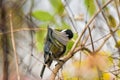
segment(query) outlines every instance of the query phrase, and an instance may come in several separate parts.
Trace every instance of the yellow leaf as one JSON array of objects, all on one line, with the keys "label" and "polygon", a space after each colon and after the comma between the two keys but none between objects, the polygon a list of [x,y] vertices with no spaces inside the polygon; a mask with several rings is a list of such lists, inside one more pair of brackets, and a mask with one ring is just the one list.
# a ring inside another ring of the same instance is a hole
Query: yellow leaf
[{"label": "yellow leaf", "polygon": [[103,80],[117,80],[114,78],[116,78],[113,74],[109,73],[103,73]]},{"label": "yellow leaf", "polygon": [[64,71],[62,72],[64,80],[67,80],[68,76],[68,72],[66,71]]},{"label": "yellow leaf", "polygon": [[108,15],[108,19],[110,27],[115,28],[116,26],[116,22],[115,18],[111,15]]},{"label": "yellow leaf", "polygon": [[120,36],[120,28],[118,31],[117,29],[117,34],[119,38]]},{"label": "yellow leaf", "polygon": [[120,40],[118,41],[117,42],[115,45],[116,48],[119,48],[120,46]]},{"label": "yellow leaf", "polygon": [[103,76],[103,80],[110,80],[110,74],[108,73],[104,73]]}]

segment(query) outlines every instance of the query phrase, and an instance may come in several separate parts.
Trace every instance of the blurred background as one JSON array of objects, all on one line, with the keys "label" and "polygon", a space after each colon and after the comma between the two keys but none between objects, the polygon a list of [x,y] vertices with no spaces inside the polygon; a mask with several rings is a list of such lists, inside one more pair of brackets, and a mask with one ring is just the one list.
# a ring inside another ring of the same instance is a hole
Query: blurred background
[{"label": "blurred background", "polygon": [[[80,40],[75,48],[76,52],[75,51],[73,57],[68,59],[68,60],[62,67],[57,74],[56,80],[119,80],[120,76],[119,74],[120,72],[120,28],[120,0],[21,0],[23,1],[15,0],[0,0],[0,80],[19,80],[19,77],[21,78],[20,80],[49,80],[53,69],[56,67],[57,62],[55,60],[52,64],[50,68],[47,67],[44,74],[42,79],[40,77],[40,72],[44,63],[44,54],[43,49],[48,25],[53,28],[60,30],[67,29],[71,29],[74,33],[74,37],[67,45],[67,49],[64,56],[68,55],[67,53],[70,51],[73,45],[80,35],[81,36]],[[85,50],[78,49],[81,47],[85,47]]]}]

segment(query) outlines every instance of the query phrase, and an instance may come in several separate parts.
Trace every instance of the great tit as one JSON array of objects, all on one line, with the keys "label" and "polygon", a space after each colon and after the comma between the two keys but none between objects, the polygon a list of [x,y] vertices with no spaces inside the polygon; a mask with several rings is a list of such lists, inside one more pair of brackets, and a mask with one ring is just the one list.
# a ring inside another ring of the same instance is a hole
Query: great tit
[{"label": "great tit", "polygon": [[59,60],[60,57],[65,53],[66,49],[67,42],[73,37],[73,32],[69,29],[64,30],[60,31],[53,29],[49,27],[48,28],[47,34],[44,47],[44,61],[45,65],[43,65],[40,75],[41,79],[42,77],[46,66],[46,64],[49,68],[53,60]]}]

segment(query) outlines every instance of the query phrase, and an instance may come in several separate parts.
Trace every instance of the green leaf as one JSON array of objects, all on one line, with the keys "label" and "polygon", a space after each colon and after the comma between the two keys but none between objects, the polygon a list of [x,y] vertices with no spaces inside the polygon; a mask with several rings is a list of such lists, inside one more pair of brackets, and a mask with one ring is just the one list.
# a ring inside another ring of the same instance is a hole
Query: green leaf
[{"label": "green leaf", "polygon": [[120,36],[120,28],[118,31],[117,29],[117,34],[119,38]]},{"label": "green leaf", "polygon": [[74,43],[71,39],[67,44],[66,49],[65,55],[70,51]]},{"label": "green leaf", "polygon": [[73,40],[76,40],[78,38],[78,34],[76,33],[74,33]]},{"label": "green leaf", "polygon": [[57,12],[60,16],[64,11],[64,7],[61,1],[62,0],[50,0],[50,2],[53,7],[55,11],[56,14]]},{"label": "green leaf", "polygon": [[32,16],[38,20],[43,21],[49,21],[54,20],[54,18],[49,12],[41,11],[36,11],[32,13]]},{"label": "green leaf", "polygon": [[96,9],[96,7],[94,1],[95,0],[85,0],[84,3],[86,7],[88,12],[90,15],[91,16],[95,13]]},{"label": "green leaf", "polygon": [[37,50],[42,52],[44,47],[45,35],[46,37],[47,31],[45,26],[40,28],[42,29],[41,30],[37,32],[36,32],[35,36],[36,40],[36,44]]},{"label": "green leaf", "polygon": [[71,40],[67,43],[65,55],[70,51],[74,43],[74,39],[75,41],[78,36],[78,34],[76,32],[73,36],[72,40]]},{"label": "green leaf", "polygon": [[61,26],[55,25],[57,26],[56,29],[61,30],[66,29],[70,29],[70,25],[63,21],[60,25]]},{"label": "green leaf", "polygon": [[62,25],[63,29],[70,29],[70,25],[65,22],[62,22]]},{"label": "green leaf", "polygon": [[111,15],[108,15],[108,19],[110,27],[115,28],[116,26],[116,22],[115,18]]},{"label": "green leaf", "polygon": [[120,46],[120,40],[118,40],[115,46],[117,48],[119,48]]}]

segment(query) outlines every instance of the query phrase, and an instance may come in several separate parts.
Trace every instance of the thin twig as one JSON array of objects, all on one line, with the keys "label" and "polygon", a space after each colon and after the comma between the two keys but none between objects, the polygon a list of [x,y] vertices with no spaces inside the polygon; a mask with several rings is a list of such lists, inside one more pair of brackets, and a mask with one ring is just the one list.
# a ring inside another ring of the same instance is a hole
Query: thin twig
[{"label": "thin twig", "polygon": [[86,25],[84,29],[81,33],[81,34],[76,40],[70,52],[72,53],[81,39],[82,37],[82,36],[86,30],[92,22],[96,17],[102,10],[104,8],[111,2],[114,0],[109,0],[108,2],[104,4],[102,8],[97,11],[94,15],[89,21]]},{"label": "thin twig", "polygon": [[[74,19],[73,20],[74,15],[67,1],[68,0],[63,0],[65,1],[65,5],[64,5],[66,10],[68,14],[68,16],[70,20],[75,31],[77,32],[76,25]],[[67,4],[68,9],[66,7]],[[70,15],[71,12],[71,17]],[[69,9],[69,11],[67,10]],[[70,13],[68,12],[70,11]]]},{"label": "thin twig", "polygon": [[95,52],[99,52],[106,42],[107,40],[108,42],[108,40],[111,36],[112,35],[107,35],[109,36],[105,38],[103,42]]},{"label": "thin twig", "polygon": [[[46,65],[47,68],[52,72],[53,72],[51,68],[47,66],[44,62],[39,59],[41,58],[37,58],[34,54],[30,55],[32,54],[26,54],[30,56],[31,56],[36,60],[41,63],[41,64]],[[23,51],[25,50],[22,46],[18,45],[20,49],[21,47]],[[33,66],[30,66],[32,67],[28,69],[31,70],[31,68],[35,66],[34,64]],[[25,58],[21,59],[24,60],[24,59]],[[26,64],[25,64],[25,65],[29,66]],[[30,52],[25,52],[28,53]],[[25,56],[26,56],[26,55],[25,54]]]},{"label": "thin twig", "polygon": [[[114,35],[116,34],[114,34],[112,29],[110,25],[109,26],[108,18],[107,20],[106,16],[102,10],[102,15],[106,22],[108,28],[111,33],[114,40],[117,45],[117,40],[115,36]],[[97,3],[99,9],[101,9],[101,8],[99,4],[98,0],[96,0],[96,4]],[[119,53],[119,57],[120,55],[120,48],[117,48]]]},{"label": "thin twig", "polygon": [[115,5],[118,17],[119,21],[120,24],[120,14],[117,3],[117,0],[114,0]]},{"label": "thin twig", "polygon": [[[108,37],[110,35],[112,34],[110,33],[107,34],[98,39],[92,42],[95,43],[105,38],[105,40],[107,36]],[[75,53],[81,50],[81,46],[79,46],[75,48],[74,53]],[[91,45],[93,43],[89,43],[83,46],[86,46],[84,47]],[[113,31],[114,33],[119,29],[117,29]],[[119,24],[118,26],[120,26]],[[103,43],[102,42],[102,44],[103,44]]]},{"label": "thin twig", "polygon": [[12,13],[9,14],[10,20],[10,24],[11,34],[11,38],[13,49],[14,54],[15,58],[16,69],[17,75],[17,80],[20,80],[19,67],[18,62],[18,58],[16,50],[15,42],[14,37],[13,28],[12,17]]},{"label": "thin twig", "polygon": [[[88,40],[90,35],[88,34],[84,39],[82,43],[83,47],[85,45]],[[91,32],[94,28],[94,27],[93,25],[91,28]]]},{"label": "thin twig", "polygon": [[[34,5],[34,0],[31,0],[30,13],[29,11],[28,18],[30,18],[26,20],[27,23],[29,28],[33,28],[34,26],[31,24],[33,23],[32,16],[32,12]],[[33,30],[28,31],[30,32],[31,40],[31,50],[30,48],[31,52],[30,50],[30,55],[33,55],[33,52],[34,42],[33,38],[34,32]],[[29,59],[28,65],[30,66],[32,64],[32,56],[30,56]],[[29,71],[29,69],[30,67],[29,68],[28,66],[27,71]]]},{"label": "thin twig", "polygon": [[[101,41],[100,40],[105,38],[106,41],[106,38],[105,37],[109,35],[112,35],[110,33],[106,35],[92,42],[94,43],[99,42],[97,41]],[[81,50],[81,46],[79,46],[75,48],[74,53],[75,53]],[[86,47],[92,44],[93,43],[88,43],[90,44],[86,44],[85,47]],[[103,41],[102,46],[104,43]],[[108,38],[109,37],[107,37],[107,38]],[[99,48],[100,48],[100,47],[99,46]],[[95,52],[96,52],[96,51],[95,50]]]},{"label": "thin twig", "polygon": [[[48,66],[47,64],[46,64],[38,58],[33,55],[31,55],[33,58],[40,62],[44,65],[53,73],[54,73],[52,69],[49,67]],[[33,66],[34,66],[34,65],[33,64]]]},{"label": "thin twig", "polygon": [[92,45],[93,53],[95,51],[94,46],[94,45],[92,37],[91,30],[89,26],[88,28],[90,37]]},{"label": "thin twig", "polygon": [[[13,33],[23,31],[32,31],[32,30],[36,31],[43,30],[47,30],[43,28],[22,28],[20,29],[14,29]],[[0,35],[7,34],[11,33],[11,31],[6,31],[8,32],[0,33]]]}]

